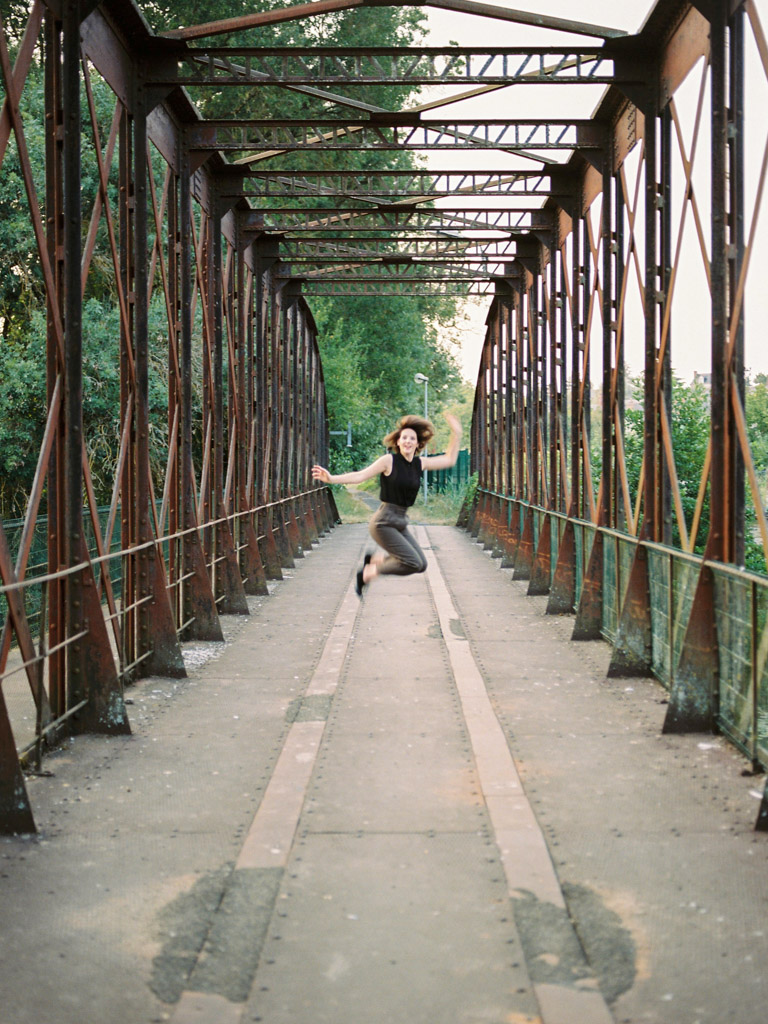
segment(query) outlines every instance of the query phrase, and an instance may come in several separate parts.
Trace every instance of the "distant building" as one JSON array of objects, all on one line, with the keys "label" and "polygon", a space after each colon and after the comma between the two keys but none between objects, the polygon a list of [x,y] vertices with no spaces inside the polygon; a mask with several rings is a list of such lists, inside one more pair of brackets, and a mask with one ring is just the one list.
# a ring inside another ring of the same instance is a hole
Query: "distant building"
[{"label": "distant building", "polygon": [[711,389],[712,380],[712,376],[711,372],[702,372],[694,371],[693,385],[700,385],[708,389]]}]

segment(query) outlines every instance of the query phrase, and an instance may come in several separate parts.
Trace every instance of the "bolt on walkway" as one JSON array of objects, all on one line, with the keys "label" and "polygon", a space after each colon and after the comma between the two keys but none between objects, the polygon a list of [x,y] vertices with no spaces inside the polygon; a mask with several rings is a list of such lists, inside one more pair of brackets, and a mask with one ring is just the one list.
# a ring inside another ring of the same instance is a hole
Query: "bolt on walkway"
[{"label": "bolt on walkway", "polygon": [[229,617],[226,643],[187,646],[188,680],[147,679],[127,692],[133,736],[79,738],[46,762],[53,774],[29,780],[40,836],[0,841],[0,1019],[3,1024],[171,1021],[175,1024],[520,1024],[762,1023],[767,1000],[768,837],[752,830],[758,790],[737,753],[714,736],[662,736],[664,692],[653,680],[604,680],[610,649],[600,642],[571,643],[569,618],[555,619],[465,533],[451,527],[417,527],[430,561],[426,575],[378,581],[358,601],[351,584],[368,539],[364,525],[335,528],[264,598],[250,598],[251,617]]}]

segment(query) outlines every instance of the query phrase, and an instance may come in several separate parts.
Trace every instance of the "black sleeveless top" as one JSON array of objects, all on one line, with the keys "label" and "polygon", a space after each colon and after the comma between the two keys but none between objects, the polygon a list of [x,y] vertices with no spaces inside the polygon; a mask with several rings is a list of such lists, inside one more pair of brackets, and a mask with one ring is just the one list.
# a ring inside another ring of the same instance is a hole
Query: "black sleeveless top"
[{"label": "black sleeveless top", "polygon": [[422,477],[421,458],[416,454],[412,461],[408,462],[399,451],[395,451],[391,454],[393,458],[392,471],[387,477],[383,472],[380,476],[380,497],[381,501],[404,507],[409,507],[413,505],[418,495]]}]

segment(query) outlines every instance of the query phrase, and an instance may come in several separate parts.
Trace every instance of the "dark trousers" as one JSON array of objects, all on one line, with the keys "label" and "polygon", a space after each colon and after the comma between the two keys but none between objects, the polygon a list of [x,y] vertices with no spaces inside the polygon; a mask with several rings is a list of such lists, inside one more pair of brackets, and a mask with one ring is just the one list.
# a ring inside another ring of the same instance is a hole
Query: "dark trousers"
[{"label": "dark trousers", "polygon": [[369,527],[369,532],[376,543],[386,551],[388,556],[378,567],[378,574],[406,575],[425,572],[427,565],[427,558],[408,528],[409,522],[406,508],[383,502],[372,518]]}]

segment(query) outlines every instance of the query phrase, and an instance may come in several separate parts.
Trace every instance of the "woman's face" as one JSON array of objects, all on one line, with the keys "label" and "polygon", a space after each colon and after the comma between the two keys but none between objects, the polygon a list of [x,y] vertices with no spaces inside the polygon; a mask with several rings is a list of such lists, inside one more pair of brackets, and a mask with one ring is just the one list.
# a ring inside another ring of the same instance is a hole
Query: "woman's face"
[{"label": "woman's face", "polygon": [[397,442],[397,445],[404,458],[411,461],[415,454],[418,443],[418,437],[416,431],[411,428],[403,428],[400,432]]}]

